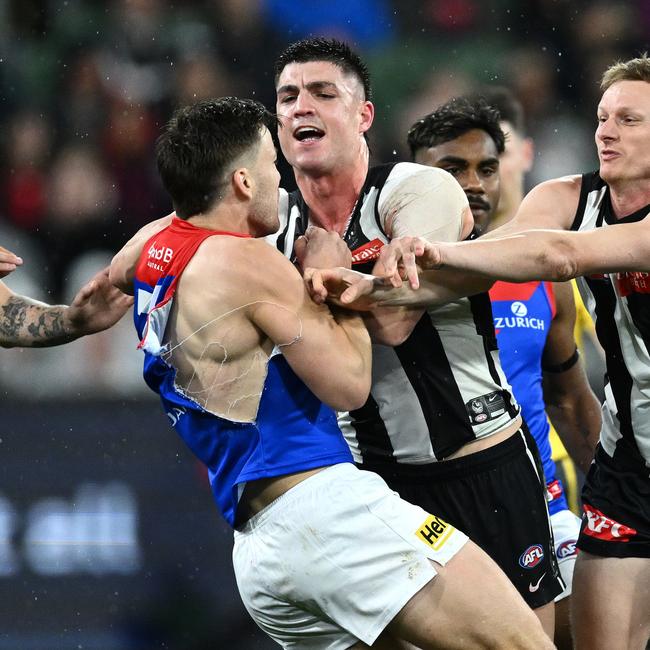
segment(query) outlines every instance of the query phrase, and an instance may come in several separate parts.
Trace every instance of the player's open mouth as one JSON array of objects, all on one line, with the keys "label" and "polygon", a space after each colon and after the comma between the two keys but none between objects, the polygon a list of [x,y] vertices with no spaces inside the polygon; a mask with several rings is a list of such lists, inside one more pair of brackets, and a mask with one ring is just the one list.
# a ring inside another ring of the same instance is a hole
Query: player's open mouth
[{"label": "player's open mouth", "polygon": [[301,126],[295,130],[293,134],[296,139],[302,142],[309,141],[316,141],[322,138],[326,134],[321,130],[312,126]]}]

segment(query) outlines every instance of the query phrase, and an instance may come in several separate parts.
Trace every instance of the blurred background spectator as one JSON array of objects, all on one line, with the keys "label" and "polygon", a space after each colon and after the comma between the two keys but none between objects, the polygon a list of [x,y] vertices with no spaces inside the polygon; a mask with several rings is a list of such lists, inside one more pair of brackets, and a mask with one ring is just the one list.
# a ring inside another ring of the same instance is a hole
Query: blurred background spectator
[{"label": "blurred background spectator", "polygon": [[[0,0],[0,244],[23,256],[26,265],[7,279],[16,290],[50,302],[65,301],[142,225],[172,209],[157,176],[153,154],[156,135],[175,107],[214,95],[252,96],[274,107],[273,59],[287,43],[309,35],[334,36],[351,42],[369,62],[377,112],[370,143],[376,163],[407,159],[405,131],[412,122],[452,96],[486,84],[508,85],[523,102],[537,154],[529,185],[566,173],[592,170],[596,164],[593,136],[599,77],[606,65],[650,49],[650,4],[645,0],[544,0],[481,2],[474,0],[214,0],[166,2],[160,0]],[[111,331],[55,349],[1,351],[0,383],[7,413],[0,436],[5,465],[0,482],[0,599],[25,613],[0,626],[0,648],[179,649],[229,647],[241,649],[274,647],[249,621],[235,592],[230,565],[230,536],[210,504],[210,495],[188,452],[179,445],[140,377],[141,361],[128,318]],[[33,548],[93,548],[101,542],[81,530],[73,543],[62,534],[76,515],[78,496],[91,493],[123,527],[127,561],[104,566],[93,554],[34,561]],[[58,519],[35,528],[34,520],[54,504]],[[184,498],[170,502],[170,477],[174,477]],[[294,186],[290,170],[283,164],[283,184],[290,189]],[[99,473],[105,483],[88,489]]]}]

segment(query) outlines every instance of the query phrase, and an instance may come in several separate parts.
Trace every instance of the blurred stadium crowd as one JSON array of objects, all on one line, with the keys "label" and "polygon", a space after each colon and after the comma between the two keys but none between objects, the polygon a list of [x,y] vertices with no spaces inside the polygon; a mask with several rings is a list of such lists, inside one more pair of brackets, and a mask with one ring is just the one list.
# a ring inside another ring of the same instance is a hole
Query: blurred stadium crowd
[{"label": "blurred stadium crowd", "polygon": [[[284,45],[309,34],[324,34],[350,41],[368,61],[372,75],[377,116],[370,140],[376,162],[406,158],[405,133],[410,123],[450,97],[487,84],[508,85],[522,101],[538,154],[530,185],[559,174],[594,168],[593,126],[599,73],[615,59],[629,57],[649,47],[650,5],[648,1],[505,0],[489,3],[469,0],[215,0],[164,2],[160,0],[0,0],[0,242],[25,258],[25,266],[8,280],[13,289],[50,302],[64,301],[143,224],[170,211],[171,205],[158,180],[152,153],[157,134],[174,107],[208,97],[227,95],[251,96],[274,107],[272,61]],[[14,350],[3,353],[2,383],[6,391],[35,396],[96,392],[116,394],[145,391],[130,325],[126,321],[113,331],[69,346],[44,351]],[[284,186],[293,187],[291,172],[283,166]]]}]

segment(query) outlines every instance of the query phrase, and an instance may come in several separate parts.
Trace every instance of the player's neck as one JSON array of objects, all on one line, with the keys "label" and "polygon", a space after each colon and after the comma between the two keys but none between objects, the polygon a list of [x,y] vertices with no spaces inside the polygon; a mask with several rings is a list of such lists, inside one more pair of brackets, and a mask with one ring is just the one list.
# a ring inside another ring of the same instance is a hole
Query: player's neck
[{"label": "player's neck", "polygon": [[327,174],[316,177],[296,172],[296,181],[302,196],[308,206],[310,223],[330,231],[337,231],[342,237],[347,227],[348,223],[366,179],[368,168],[367,160],[364,164],[359,164],[350,169],[338,170],[332,174]]},{"label": "player's neck", "polygon": [[197,227],[206,229],[219,231],[253,235],[248,218],[247,212],[238,208],[228,201],[223,201],[216,207],[208,211],[194,215],[186,221]]},{"label": "player's neck", "polygon": [[619,219],[631,214],[643,208],[650,203],[650,179],[646,179],[642,181],[637,180],[624,183],[610,183],[610,197],[614,215]]}]

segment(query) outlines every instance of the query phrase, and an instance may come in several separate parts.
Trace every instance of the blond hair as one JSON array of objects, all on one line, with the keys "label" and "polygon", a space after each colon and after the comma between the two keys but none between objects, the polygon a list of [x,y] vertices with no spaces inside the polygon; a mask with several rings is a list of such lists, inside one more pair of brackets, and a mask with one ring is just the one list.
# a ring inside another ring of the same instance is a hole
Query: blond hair
[{"label": "blond hair", "polygon": [[619,61],[609,67],[603,74],[600,85],[602,91],[606,91],[611,86],[615,83],[621,81],[641,81],[650,82],[650,59],[646,52],[639,57],[623,62]]}]

